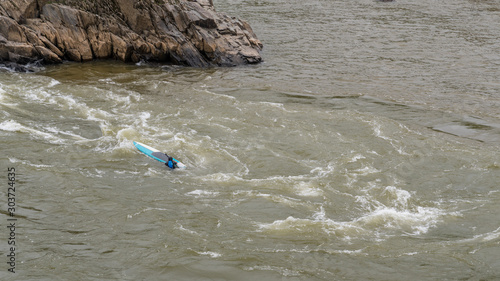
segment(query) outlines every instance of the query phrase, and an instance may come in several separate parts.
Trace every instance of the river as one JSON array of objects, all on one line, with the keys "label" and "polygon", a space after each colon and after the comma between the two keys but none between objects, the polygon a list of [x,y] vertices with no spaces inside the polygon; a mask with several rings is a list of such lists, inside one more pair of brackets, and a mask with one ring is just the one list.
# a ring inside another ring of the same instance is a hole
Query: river
[{"label": "river", "polygon": [[[0,135],[2,171],[0,241],[1,280],[457,280],[500,280],[500,261],[500,7],[498,1],[432,0],[387,2],[324,0],[215,0],[216,9],[247,20],[264,45],[263,64],[231,68],[196,68],[101,61],[47,66],[34,73],[17,73],[0,69]],[[186,170],[171,170],[135,150],[133,140],[161,149],[188,165]],[[15,253],[15,275],[8,271],[11,252]],[[15,168],[15,181],[8,180],[8,168]],[[8,208],[13,196],[16,204],[12,216]],[[14,234],[15,248],[12,252],[9,238]],[[15,230],[7,228],[15,217]],[[8,190],[13,181],[16,189]]]}]

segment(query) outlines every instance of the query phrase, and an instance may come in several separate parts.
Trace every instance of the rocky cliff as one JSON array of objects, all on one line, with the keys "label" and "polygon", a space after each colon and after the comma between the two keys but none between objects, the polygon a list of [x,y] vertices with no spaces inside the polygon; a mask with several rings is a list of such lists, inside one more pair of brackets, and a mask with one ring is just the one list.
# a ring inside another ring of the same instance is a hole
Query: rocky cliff
[{"label": "rocky cliff", "polygon": [[215,11],[212,0],[62,0],[58,1],[40,0],[1,0],[0,5],[0,61],[22,64],[38,61],[46,64],[59,63],[66,60],[81,62],[97,59],[116,59],[127,62],[152,61],[200,67],[215,65],[228,66],[261,62],[260,52],[262,45],[248,24],[242,20]]}]

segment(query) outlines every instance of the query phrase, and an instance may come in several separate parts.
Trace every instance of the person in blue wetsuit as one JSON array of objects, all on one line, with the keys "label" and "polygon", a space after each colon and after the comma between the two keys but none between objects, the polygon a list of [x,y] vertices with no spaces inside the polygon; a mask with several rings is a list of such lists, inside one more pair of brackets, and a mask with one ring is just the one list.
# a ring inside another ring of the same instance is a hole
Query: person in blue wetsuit
[{"label": "person in blue wetsuit", "polygon": [[177,163],[174,159],[166,154],[165,154],[168,158],[167,163],[166,161],[165,165],[172,169],[178,168]]}]

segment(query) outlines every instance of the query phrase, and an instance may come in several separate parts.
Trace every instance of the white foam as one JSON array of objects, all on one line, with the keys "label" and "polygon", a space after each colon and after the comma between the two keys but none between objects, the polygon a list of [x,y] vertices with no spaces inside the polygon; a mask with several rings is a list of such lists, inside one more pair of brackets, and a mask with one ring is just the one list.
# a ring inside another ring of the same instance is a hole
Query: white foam
[{"label": "white foam", "polygon": [[356,170],[354,170],[360,174],[358,175],[365,176],[371,174],[377,173],[381,173],[379,172],[381,171],[373,167],[369,166],[365,166],[365,167]]},{"label": "white foam", "polygon": [[390,141],[391,139],[387,137],[382,134],[382,125],[379,123],[373,120],[368,121],[366,122],[369,123],[371,125],[374,132],[374,135],[385,140],[389,140]]},{"label": "white foam", "polygon": [[[108,130],[107,132],[103,129],[105,135],[98,139],[98,144],[93,150],[97,152],[106,153],[112,152],[115,153],[123,153],[123,151],[127,151],[134,150],[135,152],[135,147],[132,140],[138,139],[139,134],[134,129],[130,128],[126,128],[117,132],[116,135],[112,135],[114,131]],[[153,172],[152,170],[148,172],[150,176]]]},{"label": "white foam", "polygon": [[479,239],[484,242],[490,241],[493,240],[500,238],[500,227],[495,230],[491,232],[484,234],[474,236],[475,239]]},{"label": "white foam", "polygon": [[[56,105],[64,109],[69,109],[74,110],[89,120],[93,121],[106,122],[106,120],[110,120],[114,115],[104,110],[97,108],[93,108],[89,107],[86,103],[73,96],[59,91],[54,89],[50,89],[50,91],[46,91],[41,88],[36,88],[25,91],[24,97],[27,101],[31,103],[44,104]],[[50,82],[49,86],[53,85],[52,87],[58,84],[58,81],[55,80]]]},{"label": "white foam", "polygon": [[84,175],[85,177],[92,178],[102,178],[105,173],[106,175],[106,172],[102,170],[96,169],[95,169],[92,171],[84,169],[81,169],[80,172],[80,174]]},{"label": "white foam", "polygon": [[50,100],[50,94],[49,94],[45,91],[38,89],[34,90],[27,90],[25,96],[28,101],[37,103],[56,104],[56,101],[54,100]]},{"label": "white foam", "polygon": [[300,195],[301,196],[313,197],[317,196],[321,196],[323,195],[323,191],[319,188],[315,187],[313,183],[309,182],[300,182],[294,185],[294,189],[296,190],[296,194]]},{"label": "white foam", "polygon": [[404,208],[408,208],[408,204],[409,200],[411,197],[411,193],[405,190],[399,189],[394,186],[387,186],[384,192],[389,194],[389,195],[395,199],[391,200],[394,202],[397,207]]},{"label": "white foam", "polygon": [[266,102],[260,102],[260,104],[262,104],[270,106],[276,108],[283,109],[281,110],[286,111],[284,105],[282,103]]},{"label": "white foam", "polygon": [[97,81],[102,82],[103,82],[107,84],[111,84],[115,85],[118,83],[114,82],[111,78],[103,78],[105,79],[100,79]]},{"label": "white foam", "polygon": [[186,193],[186,195],[190,195],[198,197],[204,196],[207,197],[211,197],[219,195],[219,192],[210,191],[204,190],[193,190],[193,191]]},{"label": "white foam", "polygon": [[51,88],[49,87],[53,87],[57,85],[61,84],[58,80],[54,79],[53,78],[47,86],[47,87]]},{"label": "white foam", "polygon": [[24,126],[12,120],[7,120],[9,121],[5,121],[1,123],[0,124],[0,129],[6,131],[12,131],[10,132],[20,131]]},{"label": "white foam", "polygon": [[1,123],[0,124],[0,130],[8,131],[13,132],[18,132],[27,133],[36,138],[40,139],[44,139],[52,143],[56,143],[59,144],[64,142],[64,140],[55,136],[51,134],[34,129],[23,125],[13,120],[8,120]]},{"label": "white foam", "polygon": [[138,171],[137,171],[121,170],[114,170],[114,173],[121,175],[127,174],[138,175],[143,173]]},{"label": "white foam", "polygon": [[326,213],[323,206],[321,206],[319,211],[313,214],[313,218],[318,221],[324,221],[328,218],[326,218]]},{"label": "white foam", "polygon": [[[253,196],[267,198],[272,201],[278,203],[293,207],[301,205],[308,205],[308,203],[303,201],[299,199],[288,197],[281,195],[280,195],[261,193],[260,192],[256,194],[251,192],[246,193],[249,194],[246,196]],[[236,192],[233,192],[233,195],[237,195],[242,193],[240,192],[241,193]]]},{"label": "white foam", "polygon": [[259,224],[259,228],[262,229],[283,230],[289,229],[293,227],[294,225],[305,224],[308,222],[312,222],[311,220],[305,219],[298,219],[292,216],[290,216],[283,220],[275,220],[274,222],[270,223],[263,223]]},{"label": "white foam", "polygon": [[332,174],[335,170],[335,165],[331,163],[329,163],[326,167],[322,166],[315,168],[311,170],[311,173],[317,173],[319,178],[320,177],[323,178],[328,176]]},{"label": "white foam", "polygon": [[[424,207],[417,207],[415,211],[405,210],[407,209],[400,210],[395,208],[385,207],[381,207],[376,209],[350,221],[339,222],[328,218],[322,205],[319,210],[313,214],[311,218],[302,219],[291,216],[283,220],[276,220],[271,223],[264,223],[258,224],[260,231],[269,230],[275,231],[307,233],[312,232],[321,231],[329,235],[335,235],[341,238],[349,240],[354,236],[365,235],[382,238],[391,236],[398,232],[402,232],[408,235],[420,235],[428,232],[430,228],[435,227],[443,214],[442,211],[436,208]],[[500,234],[495,233],[490,236],[495,237],[500,236]]]},{"label": "white foam", "polygon": [[360,154],[358,154],[354,156],[351,158],[352,159],[347,162],[351,163],[356,162],[361,159],[366,159],[366,157]]},{"label": "white foam", "polygon": [[[333,251],[333,253],[344,254],[356,255],[363,254],[363,249],[360,249],[356,250],[337,250]],[[367,255],[369,254],[365,254],[363,255]]]},{"label": "white foam", "polygon": [[392,230],[401,230],[408,234],[415,235],[425,234],[430,228],[435,226],[438,222],[438,220],[442,213],[438,208],[418,207],[416,211],[413,212],[408,210],[400,210],[393,208],[388,208],[380,208],[363,216],[355,221],[365,228],[379,231],[382,230],[386,232]]},{"label": "white foam", "polygon": [[48,131],[57,134],[61,134],[70,136],[78,140],[88,140],[88,139],[81,136],[72,132],[68,131],[64,131],[59,129],[55,127],[49,127],[43,127]]},{"label": "white foam", "polygon": [[233,174],[225,173],[213,173],[215,174],[211,174],[201,177],[201,180],[205,181],[220,182],[227,182],[235,180],[241,180]]},{"label": "white foam", "polygon": [[155,210],[162,211],[166,211],[169,209],[159,208],[146,208],[142,210],[131,215],[127,215],[127,219],[128,217],[129,219],[146,212]]},{"label": "white foam", "polygon": [[104,124],[114,116],[110,113],[104,110],[90,108],[85,106],[85,107],[80,108],[81,112],[86,116],[87,120],[100,122]]},{"label": "white foam", "polygon": [[128,105],[131,103],[131,99],[130,96],[126,96],[115,94],[111,92],[110,93],[106,93],[108,94],[106,95],[108,99],[113,100],[117,102],[122,103],[126,105]]},{"label": "white foam", "polygon": [[[124,106],[128,106],[132,103],[132,99],[136,100],[134,101],[139,101],[141,98],[140,94],[136,92],[127,90],[125,93],[120,92],[116,93],[112,91],[108,91],[105,95],[107,100],[111,100],[116,102],[119,104],[123,104]],[[117,111],[121,110],[118,107]]]},{"label": "white foam", "polygon": [[118,131],[116,134],[117,139],[121,141],[120,146],[121,147],[123,147],[123,142],[126,142],[125,147],[131,147],[133,146],[131,141],[129,140],[137,139],[140,135],[138,131],[133,128],[129,127],[128,127]]},{"label": "white foam", "polygon": [[180,230],[188,233],[191,234],[199,236],[201,236],[198,232],[191,230],[188,229],[183,226],[184,225],[178,224],[178,226],[176,228]]},{"label": "white foam", "polygon": [[147,124],[148,120],[151,116],[151,113],[147,112],[141,112],[138,117],[134,123],[136,125],[141,127],[145,127],[149,125]]},{"label": "white foam", "polygon": [[206,89],[204,89],[204,93],[205,92],[218,97],[221,97],[235,101],[237,101],[237,98],[233,96],[223,94],[219,93],[212,92]]},{"label": "white foam", "polygon": [[271,223],[266,223],[258,224],[260,231],[264,231],[267,230],[283,232],[296,232],[304,234],[306,233],[323,232],[329,235],[333,235],[347,240],[351,240],[351,235],[358,234],[361,232],[367,232],[360,227],[350,222],[337,222],[328,218],[320,212],[316,213],[314,219],[301,219],[290,216],[284,220],[277,220]]},{"label": "white foam", "polygon": [[382,124],[378,122],[376,121],[378,120],[368,120],[370,121],[363,120],[363,122],[370,124],[374,133],[375,136],[384,140],[388,141],[391,145],[399,154],[404,155],[410,155],[404,151],[402,146],[398,144],[397,140],[387,136],[383,134],[382,129]]},{"label": "white foam", "polygon": [[159,169],[154,169],[150,167],[149,166],[147,173],[146,171],[145,176],[152,176],[159,175],[163,175],[163,171],[157,170]]},{"label": "white foam", "polygon": [[196,253],[200,255],[204,255],[209,256],[213,258],[217,258],[222,256],[222,254],[216,252],[210,251],[201,252],[195,251]]},{"label": "white foam", "polygon": [[54,167],[54,165],[38,164],[34,164],[29,161],[25,160],[21,160],[16,158],[13,158],[9,157],[9,161],[12,163],[21,163],[21,164],[30,166],[38,168],[47,168]]}]

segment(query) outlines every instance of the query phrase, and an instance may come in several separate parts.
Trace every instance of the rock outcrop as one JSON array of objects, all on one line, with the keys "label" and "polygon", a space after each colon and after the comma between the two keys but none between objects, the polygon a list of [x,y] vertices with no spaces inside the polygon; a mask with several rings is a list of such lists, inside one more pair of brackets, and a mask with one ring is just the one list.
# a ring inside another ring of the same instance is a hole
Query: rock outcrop
[{"label": "rock outcrop", "polygon": [[40,0],[2,0],[0,4],[0,62],[9,62],[23,65],[37,60],[46,64],[59,63],[66,60],[80,62],[96,59],[117,59],[125,62],[152,61],[200,67],[213,65],[228,66],[261,62],[260,52],[262,45],[247,22],[215,11],[212,0],[62,0],[58,1]]}]

